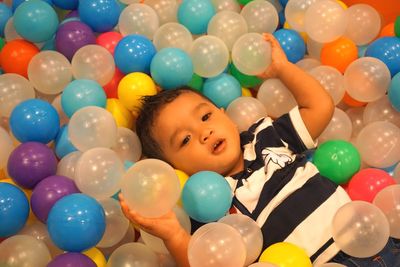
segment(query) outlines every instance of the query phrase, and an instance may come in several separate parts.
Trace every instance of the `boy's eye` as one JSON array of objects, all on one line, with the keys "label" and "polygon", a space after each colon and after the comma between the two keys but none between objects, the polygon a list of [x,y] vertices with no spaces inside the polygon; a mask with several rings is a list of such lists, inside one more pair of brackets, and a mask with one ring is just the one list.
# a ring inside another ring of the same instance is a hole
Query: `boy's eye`
[{"label": "boy's eye", "polygon": [[206,114],[202,116],[202,121],[207,121],[211,115],[211,112],[207,113]]},{"label": "boy's eye", "polygon": [[183,139],[182,144],[182,146],[187,144],[190,140],[191,136],[190,138],[190,135],[188,135]]}]

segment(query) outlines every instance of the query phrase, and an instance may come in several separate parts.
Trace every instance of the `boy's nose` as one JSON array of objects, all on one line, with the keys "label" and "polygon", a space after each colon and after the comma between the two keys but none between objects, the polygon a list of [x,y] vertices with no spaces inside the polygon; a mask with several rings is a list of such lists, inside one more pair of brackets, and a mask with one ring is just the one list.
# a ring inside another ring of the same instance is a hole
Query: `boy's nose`
[{"label": "boy's nose", "polygon": [[200,135],[200,140],[203,144],[204,143],[209,139],[210,135],[214,134],[213,133],[213,130],[207,129],[203,131],[201,137]]}]

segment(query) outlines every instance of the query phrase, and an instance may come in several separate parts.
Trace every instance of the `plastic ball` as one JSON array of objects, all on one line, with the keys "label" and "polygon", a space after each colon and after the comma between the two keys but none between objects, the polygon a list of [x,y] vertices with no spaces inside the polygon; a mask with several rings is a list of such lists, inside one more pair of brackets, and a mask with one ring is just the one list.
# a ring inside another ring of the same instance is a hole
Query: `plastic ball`
[{"label": "plastic ball", "polygon": [[377,39],[369,45],[366,51],[365,55],[368,57],[373,57],[378,59],[382,61],[386,65],[389,70],[392,77],[400,71],[400,42],[399,38],[395,37],[383,37]]},{"label": "plastic ball", "polygon": [[212,0],[213,5],[216,10],[216,12],[227,11],[232,11],[238,13],[240,13],[241,8],[237,0]]},{"label": "plastic ball", "polygon": [[71,118],[74,113],[80,109],[84,107],[91,106],[95,106],[105,108],[106,104],[106,97],[105,93],[103,89],[98,82],[92,80],[82,79],[77,79],[68,84],[65,88],[61,96],[61,102],[62,108],[66,115]]},{"label": "plastic ball", "polygon": [[194,73],[191,80],[187,85],[189,87],[200,92],[201,92],[203,87],[204,81],[204,79],[195,73]]},{"label": "plastic ball", "polygon": [[392,106],[399,112],[400,112],[400,74],[397,74],[392,78],[388,92],[388,97]]},{"label": "plastic ball", "polygon": [[216,76],[220,74],[224,71],[228,64],[229,60],[229,53],[228,49],[225,44],[222,40],[214,36],[205,35],[205,36],[200,37],[194,41],[190,51],[190,56],[192,60],[194,68],[194,72],[200,76],[208,78]]},{"label": "plastic ball", "polygon": [[73,10],[77,9],[79,2],[79,0],[51,0],[54,5],[62,9],[69,10]]},{"label": "plastic ball", "polygon": [[360,155],[356,148],[350,143],[345,141],[339,140],[331,140],[321,144],[316,150],[313,157],[313,162],[316,166],[321,174],[331,180],[337,184],[343,184],[348,182],[355,173],[359,171],[360,167],[361,159]]},{"label": "plastic ball", "polygon": [[73,57],[77,50],[87,45],[96,43],[96,38],[91,28],[87,25],[82,22],[78,21],[71,21],[61,24],[56,34],[55,40],[55,44],[57,51],[64,55],[68,60],[72,60]]},{"label": "plastic ball", "polygon": [[285,242],[280,242],[272,245],[263,251],[259,259],[260,262],[266,262],[275,264],[279,266],[292,267],[311,267],[312,264],[305,250],[302,248],[291,243]]},{"label": "plastic ball", "polygon": [[29,63],[34,56],[39,53],[39,49],[33,44],[25,40],[16,39],[18,40],[13,40],[6,43],[6,44],[2,49],[0,53],[0,60],[2,68],[5,73],[14,73],[18,74],[27,78],[28,76],[27,70]]},{"label": "plastic ball", "polygon": [[30,208],[29,207],[29,203],[24,193],[18,187],[11,184],[5,183],[0,183],[0,237],[8,237],[16,234],[22,229],[26,222],[28,218]]},{"label": "plastic ball", "polygon": [[4,29],[7,22],[12,16],[13,15],[12,11],[6,4],[2,3],[0,3],[0,35],[3,36],[4,36]]},{"label": "plastic ball", "polygon": [[376,167],[383,168],[391,166],[400,160],[400,128],[391,123],[384,121],[377,121],[368,124],[361,130],[356,140],[356,146],[361,154],[362,160],[371,166]]},{"label": "plastic ball", "polygon": [[85,151],[92,148],[99,147],[104,147],[109,148],[115,145],[117,134],[117,126],[115,121],[111,114],[106,110],[102,108],[93,106],[88,106],[81,109],[74,113],[69,122],[69,137],[72,143],[78,150]]},{"label": "plastic ball", "polygon": [[235,43],[232,49],[232,60],[237,69],[243,73],[249,75],[258,75],[264,72],[271,63],[271,50],[270,43],[264,40],[263,35],[256,33],[248,33],[241,36]]},{"label": "plastic ball", "polygon": [[349,195],[352,200],[361,200],[369,202],[372,202],[376,195],[383,189],[391,185],[396,184],[396,181],[386,172],[382,170],[378,169],[371,168],[367,168],[361,170],[353,176],[348,185],[347,191]]},{"label": "plastic ball", "polygon": [[344,81],[343,75],[336,69],[332,67],[328,66],[323,65],[316,67],[310,70],[309,73],[312,76],[320,83],[329,94],[331,96],[334,103],[336,105],[341,101],[344,96],[345,92]]},{"label": "plastic ball", "polygon": [[0,114],[5,117],[9,117],[11,113],[15,106],[24,101],[30,99],[35,98],[35,92],[33,87],[31,83],[27,79],[22,76],[18,74],[8,73],[0,75]]},{"label": "plastic ball", "polygon": [[255,76],[249,75],[247,75],[241,72],[236,68],[234,64],[230,64],[230,66],[229,73],[238,80],[241,85],[242,86],[247,88],[250,87],[254,87],[260,85],[263,81],[263,80]]},{"label": "plastic ball", "polygon": [[57,94],[61,92],[64,88],[72,79],[72,68],[70,63],[66,57],[60,53],[55,51],[42,51],[34,56],[30,62],[28,66],[28,75],[30,82],[34,85],[35,89],[45,94]]},{"label": "plastic ball", "polygon": [[370,43],[379,33],[381,29],[381,20],[380,15],[376,9],[371,6],[367,4],[354,4],[349,7],[346,11],[348,18],[348,25],[346,29],[345,35],[352,40],[353,40],[356,45],[364,45]]},{"label": "plastic ball", "polygon": [[35,215],[41,222],[46,223],[49,213],[54,204],[60,199],[65,196],[75,193],[79,193],[79,191],[75,184],[73,180],[63,176],[53,175],[55,176],[50,176],[44,179],[36,185],[32,193],[30,201],[32,210]]},{"label": "plastic ball", "polygon": [[136,133],[131,130],[127,128],[122,127],[118,127],[117,144],[111,149],[116,152],[122,163],[123,162],[128,161],[132,162],[136,162],[140,160],[142,152],[142,147],[139,139]]},{"label": "plastic ball", "polygon": [[380,191],[375,197],[373,201],[374,205],[381,209],[381,210],[385,215],[388,220],[390,227],[390,236],[396,238],[400,238],[400,233],[398,225],[399,225],[400,219],[399,205],[400,187],[398,184],[388,186]]},{"label": "plastic ball", "polygon": [[370,102],[378,99],[384,95],[389,87],[391,78],[389,69],[387,67],[381,60],[375,58],[369,57],[365,57],[356,60],[351,63],[347,68],[344,74],[345,82],[345,87],[347,92],[350,96],[356,100],[364,102]]},{"label": "plastic ball", "polygon": [[100,34],[96,39],[96,43],[101,46],[105,48],[113,55],[114,53],[115,48],[118,43],[123,37],[119,32],[107,32]]},{"label": "plastic ball", "polygon": [[57,167],[57,175],[60,175],[65,176],[71,179],[74,179],[75,175],[75,170],[76,164],[83,152],[77,151],[70,153],[61,159]]},{"label": "plastic ball", "polygon": [[121,80],[125,75],[117,68],[115,68],[114,76],[112,78],[107,84],[103,86],[103,89],[108,99],[114,98],[118,98],[118,85]]},{"label": "plastic ball", "polygon": [[57,112],[52,105],[42,100],[36,99],[30,99],[22,102],[17,105],[12,112],[10,118],[10,126],[13,134],[20,142],[37,141],[35,142],[47,143],[55,138],[59,129],[59,117]]},{"label": "plastic ball", "polygon": [[250,2],[244,6],[240,13],[247,23],[248,29],[249,32],[258,33],[263,33],[267,32],[272,33],[276,30],[279,21],[278,14],[276,9],[270,2],[261,0],[255,0]]},{"label": "plastic ball", "polygon": [[101,251],[96,247],[92,247],[92,248],[81,253],[89,257],[95,263],[97,267],[106,267],[107,261],[105,257]]},{"label": "plastic ball", "polygon": [[201,34],[206,33],[208,24],[211,19],[215,14],[215,10],[213,5],[212,5],[211,1],[207,0],[203,1],[199,0],[189,0],[181,3],[178,9],[177,17],[180,24],[184,25],[192,34]]},{"label": "plastic ball", "polygon": [[149,248],[143,244],[134,242],[131,243],[128,243],[121,246],[114,251],[109,258],[107,263],[107,267],[132,266],[159,266],[159,265],[156,253]]},{"label": "plastic ball", "polygon": [[355,257],[362,258],[371,257],[375,255],[385,247],[389,237],[389,224],[382,211],[377,207],[367,202],[361,201],[352,201],[341,207],[336,213],[332,222],[332,235],[336,245],[347,254]]},{"label": "plastic ball", "polygon": [[16,31],[25,39],[29,41],[38,43],[46,41],[50,39],[55,33],[57,29],[58,25],[58,18],[56,13],[52,6],[44,1],[34,0],[32,1],[26,1],[21,4],[15,11],[13,16],[14,24]]},{"label": "plastic ball", "polygon": [[72,194],[67,196],[66,196],[56,202],[50,211],[47,222],[48,230],[51,238],[58,247],[66,251],[73,252],[79,252],[92,247],[100,241],[105,231],[105,216],[104,211],[100,204],[95,199],[83,194]]},{"label": "plastic ball", "polygon": [[154,34],[153,42],[158,51],[164,48],[173,47],[180,48],[189,54],[193,41],[192,35],[186,27],[178,23],[172,22],[165,24],[158,28]]},{"label": "plastic ball", "polygon": [[348,19],[344,9],[335,1],[325,0],[317,1],[310,6],[306,11],[304,19],[305,30],[309,37],[318,42],[323,43],[329,42],[333,41],[344,34],[345,31],[348,24]]},{"label": "plastic ball", "polygon": [[109,98],[108,100],[107,98],[106,108],[112,115],[115,120],[118,127],[122,127],[130,129],[133,127],[133,120],[134,120],[132,112],[129,111],[122,103],[119,99],[113,98]]},{"label": "plastic ball", "polygon": [[159,19],[154,9],[146,4],[134,3],[125,8],[121,13],[119,20],[118,26],[121,33],[124,36],[135,34],[144,36],[151,40],[154,34],[159,27]]},{"label": "plastic ball", "polygon": [[85,23],[91,27],[95,32],[105,32],[113,29],[117,25],[121,10],[120,6],[116,0],[86,0],[84,1],[79,1],[78,11],[81,21]]},{"label": "plastic ball", "polygon": [[2,148],[0,152],[0,169],[3,169],[6,165],[7,167],[7,163],[9,156],[14,148],[13,141],[11,138],[11,137],[7,131],[1,127],[0,128],[0,147]]},{"label": "plastic ball", "polygon": [[129,207],[145,217],[153,218],[161,216],[165,214],[175,205],[179,198],[180,194],[180,184],[174,169],[168,164],[160,160],[154,159],[144,159],[136,163],[128,169],[123,178],[121,186],[121,192]]},{"label": "plastic ball", "polygon": [[54,258],[47,266],[48,267],[67,267],[71,266],[82,267],[97,267],[97,265],[87,256],[83,254],[75,252],[69,252],[60,255]]},{"label": "plastic ball", "polygon": [[0,243],[0,260],[5,266],[9,267],[30,266],[28,267],[39,266],[46,266],[51,260],[51,256],[48,249],[45,244],[41,241],[31,236],[23,235],[16,235],[11,237]]},{"label": "plastic ball", "polygon": [[145,5],[151,6],[149,7],[153,8],[157,15],[159,20],[159,24],[162,25],[166,23],[172,22],[176,22],[177,20],[178,1],[174,0],[147,0]]},{"label": "plastic ball", "polygon": [[239,82],[232,76],[228,74],[223,73],[215,77],[209,78],[205,81],[203,88],[203,94],[207,97],[217,106],[226,109],[232,101],[236,99],[241,96],[241,87]]},{"label": "plastic ball", "polygon": [[364,109],[364,107],[352,107],[348,109],[347,108],[346,113],[349,117],[352,123],[352,137],[356,137],[364,126],[365,125],[363,117]]},{"label": "plastic ball", "polygon": [[322,143],[328,140],[341,139],[339,140],[349,141],[351,137],[352,133],[352,123],[348,115],[342,110],[338,108],[335,108],[335,110],[332,119],[318,138],[318,141]]},{"label": "plastic ball", "polygon": [[288,29],[281,29],[276,31],[273,35],[277,39],[286,55],[288,60],[293,63],[295,63],[304,58],[305,53],[306,51],[306,47],[303,38],[296,31]]},{"label": "plastic ball", "polygon": [[190,176],[182,191],[182,198],[183,206],[188,215],[197,221],[206,223],[218,220],[224,216],[231,206],[232,196],[231,188],[225,179],[220,175],[214,172],[208,171],[202,171]]},{"label": "plastic ball", "polygon": [[231,226],[223,223],[217,223],[213,222],[202,226],[193,234],[190,240],[188,250],[188,258],[191,267],[203,267],[222,266],[239,267],[244,266],[246,255],[246,248],[241,235],[238,231]]},{"label": "plastic ball", "polygon": [[222,11],[213,16],[208,25],[207,31],[208,35],[212,35],[217,37],[221,39],[226,45],[229,50],[231,50],[236,40],[242,35],[248,32],[247,24],[244,18],[239,14],[235,12],[231,11]]},{"label": "plastic ball", "polygon": [[133,111],[136,109],[141,107],[141,102],[140,100],[142,96],[156,95],[157,91],[156,87],[151,77],[144,73],[136,72],[135,73],[131,73],[122,78],[118,86],[118,98],[128,110]]},{"label": "plastic ball", "polygon": [[285,14],[286,21],[287,21],[291,28],[299,32],[304,32],[305,30],[304,20],[307,9],[316,2],[318,1],[315,0],[290,0],[292,1],[287,1],[287,4],[284,10]]},{"label": "plastic ball", "polygon": [[117,45],[114,51],[114,57],[116,66],[125,74],[133,72],[141,72],[150,73],[150,64],[153,57],[156,54],[156,50],[152,42],[147,37],[140,35],[134,34],[132,35],[128,35],[121,39]]},{"label": "plastic ball", "polygon": [[342,73],[344,73],[346,69],[352,62],[358,58],[358,50],[356,44],[350,39],[345,37],[341,37],[333,41],[325,44],[324,44],[321,50],[321,63],[324,65],[332,66]]},{"label": "plastic ball", "polygon": [[62,109],[61,100],[61,94],[60,94],[56,96],[51,103],[54,108],[55,108],[59,116],[60,120],[60,126],[67,124],[69,121],[69,119]]},{"label": "plastic ball", "polygon": [[385,121],[390,122],[394,124],[398,127],[400,127],[400,114],[392,105],[388,97],[386,95],[373,102],[368,103],[365,107],[363,118],[364,124],[366,125],[369,123],[379,121]]},{"label": "plastic ball", "polygon": [[188,54],[184,51],[178,48],[165,48],[157,52],[158,53],[152,59],[150,67],[151,75],[155,82],[160,85],[164,89],[174,89],[185,85],[191,80],[193,73],[193,64],[191,59]]}]

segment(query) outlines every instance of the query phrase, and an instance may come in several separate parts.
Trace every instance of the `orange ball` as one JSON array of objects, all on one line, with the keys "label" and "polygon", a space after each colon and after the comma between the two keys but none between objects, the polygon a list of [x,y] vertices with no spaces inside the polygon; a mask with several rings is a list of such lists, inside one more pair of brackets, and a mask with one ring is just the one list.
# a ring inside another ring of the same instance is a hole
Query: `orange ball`
[{"label": "orange ball", "polygon": [[353,41],[348,38],[344,37],[340,37],[340,38],[332,42],[324,44],[321,51],[321,61],[322,65],[326,65],[334,67],[343,74],[349,64],[358,58],[358,50],[356,45]]},{"label": "orange ball", "polygon": [[393,21],[392,23],[390,23],[383,27],[381,30],[379,37],[391,37],[395,36],[394,25]]},{"label": "orange ball", "polygon": [[0,55],[0,59],[1,65],[5,73],[15,73],[23,76],[28,78],[27,71],[28,66],[30,61],[31,61],[32,57],[39,53],[39,49],[33,44],[27,41],[19,39],[17,39],[9,42],[5,45],[1,51]]},{"label": "orange ball", "polygon": [[345,104],[351,107],[362,107],[366,105],[367,105],[367,103],[358,101],[354,99],[349,95],[348,94],[346,91],[345,94],[342,100]]}]

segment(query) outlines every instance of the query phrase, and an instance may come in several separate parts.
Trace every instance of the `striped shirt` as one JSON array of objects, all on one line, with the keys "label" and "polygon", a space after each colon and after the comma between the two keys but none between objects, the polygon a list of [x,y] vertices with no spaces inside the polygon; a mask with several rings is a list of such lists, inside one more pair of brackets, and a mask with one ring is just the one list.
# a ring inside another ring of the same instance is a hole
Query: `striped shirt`
[{"label": "striped shirt", "polygon": [[303,152],[316,146],[303,122],[297,107],[274,121],[268,118],[261,119],[241,134],[241,143],[244,155],[244,171],[226,178],[234,193],[233,206],[238,212],[247,215],[257,222],[262,231],[264,240],[263,249],[275,243],[284,241],[289,242],[305,249],[314,264],[325,263],[340,251],[333,241],[331,233],[331,224],[333,217],[338,209],[350,200],[346,192],[339,186],[319,174],[318,170],[312,163],[308,162]]}]

